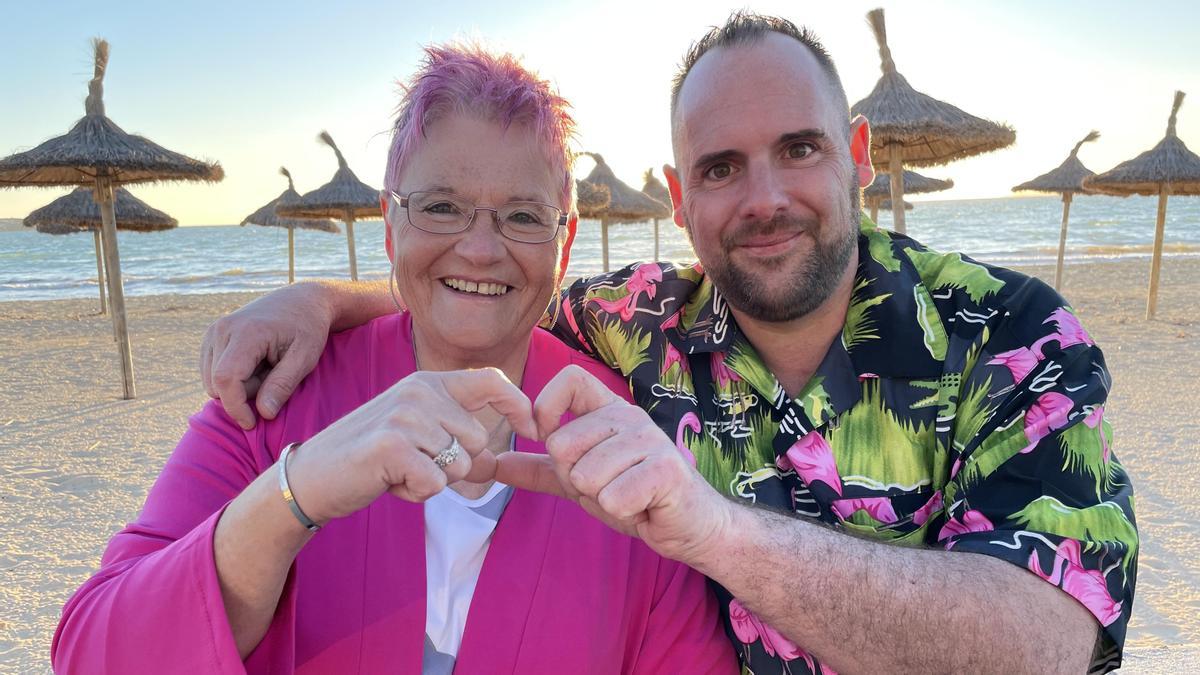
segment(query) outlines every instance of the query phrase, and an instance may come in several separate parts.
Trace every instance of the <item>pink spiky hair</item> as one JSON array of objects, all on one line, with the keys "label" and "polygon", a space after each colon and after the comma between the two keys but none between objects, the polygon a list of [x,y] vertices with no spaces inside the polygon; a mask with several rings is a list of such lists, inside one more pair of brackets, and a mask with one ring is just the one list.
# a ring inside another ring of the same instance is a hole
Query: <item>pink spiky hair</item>
[{"label": "pink spiky hair", "polygon": [[527,69],[511,54],[494,54],[475,44],[451,44],[426,47],[424,60],[408,85],[401,84],[404,94],[399,106],[388,156],[385,184],[389,189],[397,190],[401,173],[424,135],[426,126],[449,112],[466,112],[499,122],[506,129],[514,123],[528,124],[537,136],[548,160],[555,169],[564,173],[560,203],[566,211],[574,207],[573,153],[567,147],[575,132],[575,123],[568,111],[569,103],[555,92],[549,83]]}]

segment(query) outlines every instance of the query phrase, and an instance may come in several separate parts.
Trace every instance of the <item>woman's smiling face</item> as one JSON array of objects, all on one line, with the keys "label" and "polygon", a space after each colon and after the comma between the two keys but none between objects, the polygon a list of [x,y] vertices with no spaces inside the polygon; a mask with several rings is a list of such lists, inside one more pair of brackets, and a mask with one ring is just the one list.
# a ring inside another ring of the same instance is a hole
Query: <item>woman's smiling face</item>
[{"label": "woman's smiling face", "polygon": [[[558,289],[558,263],[566,232],[562,228],[551,241],[533,244],[514,241],[501,235],[493,211],[477,211],[468,230],[454,234],[433,234],[411,226],[407,213],[392,200],[388,204],[389,247],[394,255],[398,288],[413,317],[414,332],[419,340],[425,365],[433,359],[460,367],[500,364],[517,349],[523,356],[531,332]],[[499,123],[453,112],[426,125],[424,138],[406,164],[399,181],[399,195],[422,191],[449,192],[480,207],[497,208],[511,201],[534,201],[561,207],[562,170],[554,168],[528,126],[516,123],[505,130]]]}]

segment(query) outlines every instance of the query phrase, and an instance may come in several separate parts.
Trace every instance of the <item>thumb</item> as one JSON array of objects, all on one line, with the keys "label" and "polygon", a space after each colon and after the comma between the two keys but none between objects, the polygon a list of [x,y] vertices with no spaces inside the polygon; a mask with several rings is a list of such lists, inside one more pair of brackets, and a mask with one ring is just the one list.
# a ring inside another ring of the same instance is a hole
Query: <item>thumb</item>
[{"label": "thumb", "polygon": [[517,452],[506,452],[496,457],[495,472],[495,480],[515,488],[567,498],[571,497],[560,482],[554,470],[551,458],[546,455]]},{"label": "thumb", "polygon": [[306,363],[304,358],[289,349],[274,367],[268,372],[259,389],[256,399],[256,404],[260,414],[267,419],[274,419],[282,405],[289,399],[305,375],[313,369],[316,363]]}]

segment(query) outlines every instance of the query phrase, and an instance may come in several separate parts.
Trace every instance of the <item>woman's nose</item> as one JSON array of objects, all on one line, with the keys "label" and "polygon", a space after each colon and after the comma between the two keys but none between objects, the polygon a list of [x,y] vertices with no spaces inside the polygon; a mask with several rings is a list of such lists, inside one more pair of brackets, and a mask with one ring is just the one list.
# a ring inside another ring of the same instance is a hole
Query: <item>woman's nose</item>
[{"label": "woman's nose", "polygon": [[476,263],[492,262],[505,256],[507,252],[504,242],[504,238],[499,230],[496,210],[477,208],[468,229],[461,233],[455,247],[456,252],[463,257]]}]

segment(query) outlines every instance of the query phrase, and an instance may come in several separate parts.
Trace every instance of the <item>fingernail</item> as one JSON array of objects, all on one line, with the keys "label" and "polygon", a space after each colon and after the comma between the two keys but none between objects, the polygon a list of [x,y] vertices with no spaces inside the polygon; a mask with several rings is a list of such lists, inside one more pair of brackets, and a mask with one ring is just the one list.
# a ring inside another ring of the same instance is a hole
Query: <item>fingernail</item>
[{"label": "fingernail", "polygon": [[276,398],[268,395],[263,402],[266,415],[272,418],[277,414],[279,408],[279,404]]}]

